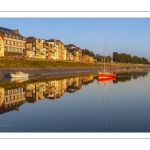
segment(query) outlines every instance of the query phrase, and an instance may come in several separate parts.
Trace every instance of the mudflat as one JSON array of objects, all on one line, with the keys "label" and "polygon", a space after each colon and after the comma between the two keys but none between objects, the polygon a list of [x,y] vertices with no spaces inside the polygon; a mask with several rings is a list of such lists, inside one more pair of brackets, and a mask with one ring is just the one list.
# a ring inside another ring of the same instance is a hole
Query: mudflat
[{"label": "mudflat", "polygon": [[[12,68],[6,67],[4,68],[0,68],[0,81],[5,81],[6,79],[6,81],[9,79],[4,76],[4,75],[8,73],[15,73],[16,71],[20,71],[26,73],[30,74],[29,75],[30,80],[31,79],[35,79],[54,76],[55,76],[72,75],[90,73],[96,73],[101,70],[102,70],[102,67],[20,67]],[[118,67],[108,67],[107,70],[109,70],[111,72],[117,71]]]},{"label": "mudflat", "polygon": [[0,68],[0,81],[8,80],[9,79],[4,76],[4,75],[8,73],[15,73],[16,71],[20,71],[24,73],[28,73],[29,74],[29,78],[31,79],[38,78],[42,78],[52,76],[59,76],[73,74],[91,73],[93,73],[98,71],[101,69],[98,67],[19,67],[21,68],[15,67],[17,68]]}]

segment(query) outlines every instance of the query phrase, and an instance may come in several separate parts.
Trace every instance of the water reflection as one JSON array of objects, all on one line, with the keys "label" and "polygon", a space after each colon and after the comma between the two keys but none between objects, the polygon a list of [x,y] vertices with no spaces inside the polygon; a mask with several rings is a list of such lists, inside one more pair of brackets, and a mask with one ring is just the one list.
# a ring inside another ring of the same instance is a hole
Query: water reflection
[{"label": "water reflection", "polygon": [[67,92],[71,93],[81,89],[82,85],[87,85],[92,82],[93,82],[94,79],[96,79],[96,75],[90,75],[86,76],[73,77],[66,79],[49,81],[45,82],[37,82],[29,84],[20,85],[18,84],[14,85],[14,87],[10,87],[0,88],[0,114],[7,112],[11,110],[18,110],[20,106],[26,102],[31,103],[38,102],[39,100],[43,100],[46,98],[50,100],[54,100],[58,99],[66,92]]},{"label": "water reflection", "polygon": [[117,75],[116,80],[113,81],[113,83],[115,83],[129,81],[132,79],[136,79],[140,77],[144,77],[148,75],[148,71],[144,71],[140,72],[136,71],[138,72],[133,71],[135,72],[118,72]]},{"label": "water reflection", "polygon": [[28,76],[27,78],[25,77],[23,78],[11,78],[11,82],[21,83],[22,82],[29,80]]},{"label": "water reflection", "polygon": [[[91,75],[87,75],[83,76],[73,77],[68,78],[59,80],[56,79],[51,81],[41,82],[30,83],[20,84],[22,85],[17,84],[12,87],[0,87],[0,114],[14,110],[18,111],[20,106],[27,102],[28,103],[34,103],[39,101],[40,100],[48,99],[51,100],[56,100],[60,98],[66,92],[71,93],[76,92],[76,91],[81,89],[82,87],[82,85],[87,85],[91,83],[95,80],[97,80],[97,74],[93,74]],[[117,75],[116,80],[110,81],[114,83],[129,81],[133,78],[134,79],[136,79],[140,77],[144,77],[149,73],[145,71],[146,72],[122,72],[124,73],[118,72]]]}]

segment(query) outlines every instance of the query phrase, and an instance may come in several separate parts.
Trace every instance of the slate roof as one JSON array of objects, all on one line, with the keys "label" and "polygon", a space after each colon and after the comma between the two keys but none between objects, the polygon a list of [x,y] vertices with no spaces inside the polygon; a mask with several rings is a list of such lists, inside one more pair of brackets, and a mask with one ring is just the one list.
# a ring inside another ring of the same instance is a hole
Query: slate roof
[{"label": "slate roof", "polygon": [[[17,34],[15,33],[15,30],[9,29],[8,28],[0,27],[0,32],[2,32],[4,34],[4,36],[6,36],[5,34],[7,34],[7,36],[9,37],[10,34],[12,39],[14,35],[15,36],[15,39],[17,37],[19,39],[23,40],[23,38],[25,38],[24,36],[20,35],[19,33]],[[25,40],[25,39],[24,40]]]},{"label": "slate roof", "polygon": [[35,41],[35,37],[29,37],[27,38],[26,39],[26,43],[33,43],[31,42]]}]

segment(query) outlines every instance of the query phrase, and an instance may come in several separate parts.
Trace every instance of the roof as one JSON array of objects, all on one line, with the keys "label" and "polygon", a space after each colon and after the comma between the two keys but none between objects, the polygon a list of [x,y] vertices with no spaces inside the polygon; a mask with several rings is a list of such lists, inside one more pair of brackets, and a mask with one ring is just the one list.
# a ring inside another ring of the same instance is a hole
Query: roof
[{"label": "roof", "polygon": [[50,39],[48,40],[44,40],[47,42],[55,42],[55,39]]},{"label": "roof", "polygon": [[69,44],[68,46],[72,46],[77,47],[73,44]]},{"label": "roof", "polygon": [[23,40],[25,40],[25,37],[19,34],[18,31],[19,30],[14,30],[2,27],[0,27],[0,32],[2,32],[6,38],[7,35],[9,38],[9,34],[12,38],[17,38]]},{"label": "roof", "polygon": [[28,37],[27,39],[26,37],[26,42],[30,42],[28,43],[35,41],[35,38],[33,37]]}]

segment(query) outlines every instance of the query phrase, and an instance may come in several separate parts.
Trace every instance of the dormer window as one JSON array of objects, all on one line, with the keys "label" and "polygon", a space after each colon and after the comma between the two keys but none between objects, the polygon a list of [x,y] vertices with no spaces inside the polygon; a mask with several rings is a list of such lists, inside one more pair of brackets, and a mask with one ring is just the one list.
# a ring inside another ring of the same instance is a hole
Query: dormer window
[{"label": "dormer window", "polygon": [[12,37],[15,38],[15,36]]},{"label": "dormer window", "polygon": [[4,35],[7,36],[7,34]]},{"label": "dormer window", "polygon": [[8,36],[11,37],[11,35]]}]

